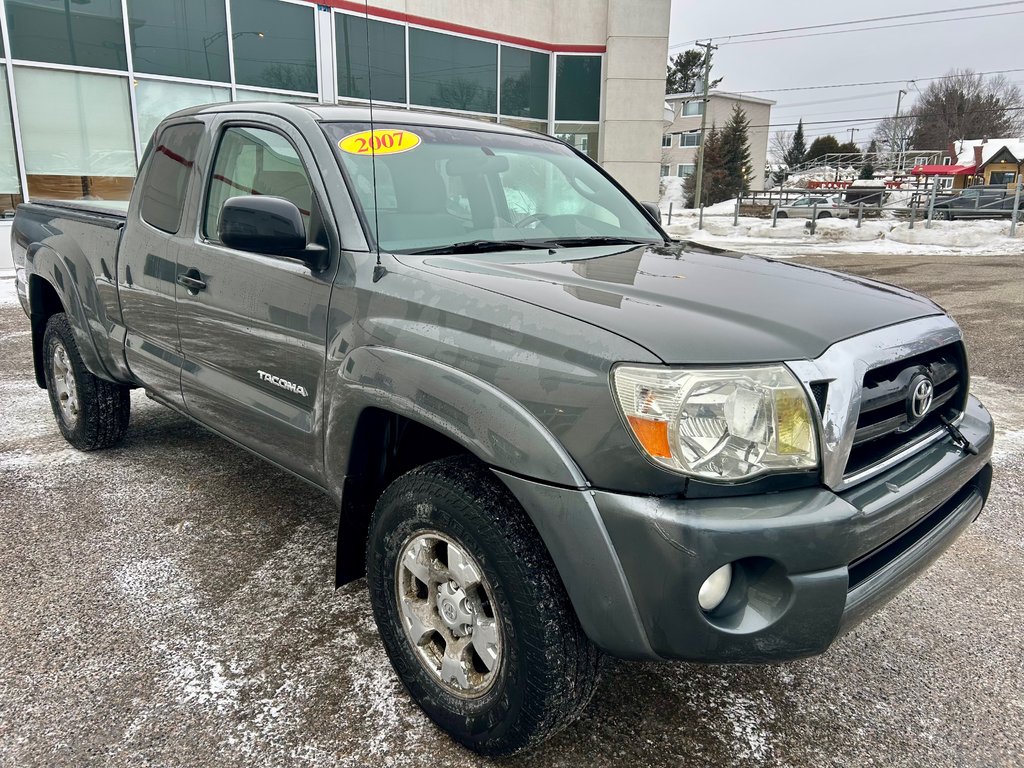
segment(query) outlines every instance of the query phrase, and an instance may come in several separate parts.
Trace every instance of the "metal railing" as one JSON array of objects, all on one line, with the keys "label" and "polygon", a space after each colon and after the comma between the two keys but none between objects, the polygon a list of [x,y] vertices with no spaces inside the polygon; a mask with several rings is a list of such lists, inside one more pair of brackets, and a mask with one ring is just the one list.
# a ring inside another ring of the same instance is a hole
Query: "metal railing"
[{"label": "metal railing", "polygon": [[[937,184],[925,189],[911,191],[908,205],[869,204],[862,201],[854,204],[841,204],[842,215],[837,215],[836,209],[828,206],[828,217],[850,218],[856,220],[856,228],[861,228],[865,218],[879,218],[883,213],[909,219],[909,228],[914,229],[918,221],[923,221],[927,230],[936,218],[951,220],[955,218],[1010,218],[1009,237],[1015,237],[1018,223],[1024,221],[1024,179],[1016,185],[1010,208],[1005,205],[1012,197],[1007,195],[982,204],[980,192],[975,198],[973,206],[945,206],[948,202],[965,197],[961,191],[939,191]],[[738,225],[743,205],[756,210],[770,209],[764,215],[754,214],[758,218],[771,218],[772,228],[777,228],[780,210],[794,198],[809,196],[807,190],[770,190],[762,192],[750,192],[736,197],[732,215],[734,226]],[[814,204],[806,226],[811,234],[815,234],[819,217],[819,204]],[[663,223],[671,227],[674,207],[670,202],[667,214],[662,214]],[[698,215],[698,229],[703,229],[704,207]]]}]

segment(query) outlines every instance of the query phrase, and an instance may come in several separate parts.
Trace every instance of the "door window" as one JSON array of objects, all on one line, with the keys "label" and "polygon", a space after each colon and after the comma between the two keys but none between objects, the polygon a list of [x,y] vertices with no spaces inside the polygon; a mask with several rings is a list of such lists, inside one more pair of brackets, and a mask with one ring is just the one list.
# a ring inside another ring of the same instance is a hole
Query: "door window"
[{"label": "door window", "polygon": [[313,203],[312,188],[308,174],[292,144],[281,135],[271,130],[248,127],[231,127],[224,132],[217,151],[206,204],[203,234],[211,240],[219,241],[218,226],[221,211],[226,200],[232,197],[246,195],[268,195],[284,198],[296,205],[302,215],[306,231],[310,232],[310,220]]}]

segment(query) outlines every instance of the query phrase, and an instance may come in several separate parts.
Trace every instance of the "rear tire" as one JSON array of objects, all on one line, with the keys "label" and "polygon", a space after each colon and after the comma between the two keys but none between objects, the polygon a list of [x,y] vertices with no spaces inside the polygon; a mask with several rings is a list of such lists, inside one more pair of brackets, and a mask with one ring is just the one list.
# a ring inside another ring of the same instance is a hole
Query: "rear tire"
[{"label": "rear tire", "polygon": [[819,212],[817,216],[817,219],[823,219],[832,218],[832,214],[830,212],[824,211],[826,212]]},{"label": "rear tire", "polygon": [[776,218],[779,219],[786,219],[789,217],[787,212],[783,211],[778,211]]},{"label": "rear tire", "polygon": [[431,719],[460,743],[484,755],[506,756],[538,744],[578,717],[591,698],[598,682],[599,653],[583,632],[548,552],[527,515],[511,494],[488,470],[469,457],[456,457],[427,464],[396,479],[380,498],[371,521],[367,555],[367,577],[373,611],[388,657],[409,693]]},{"label": "rear tire", "polygon": [[130,416],[130,392],[129,388],[98,378],[88,371],[84,364],[69,320],[65,313],[57,313],[49,318],[43,338],[43,363],[45,380],[53,412],[59,428],[66,441],[79,450],[88,451],[112,447],[122,439],[127,429]]}]

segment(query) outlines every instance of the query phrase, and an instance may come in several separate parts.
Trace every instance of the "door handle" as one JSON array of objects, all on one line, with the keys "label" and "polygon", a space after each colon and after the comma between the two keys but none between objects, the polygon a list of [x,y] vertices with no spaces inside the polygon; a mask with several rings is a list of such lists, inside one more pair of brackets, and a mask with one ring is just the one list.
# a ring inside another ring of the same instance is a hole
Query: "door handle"
[{"label": "door handle", "polygon": [[202,279],[201,273],[196,268],[189,268],[186,272],[179,274],[176,278],[176,283],[181,286],[187,289],[192,295],[196,295],[200,291],[206,289],[207,285]]}]

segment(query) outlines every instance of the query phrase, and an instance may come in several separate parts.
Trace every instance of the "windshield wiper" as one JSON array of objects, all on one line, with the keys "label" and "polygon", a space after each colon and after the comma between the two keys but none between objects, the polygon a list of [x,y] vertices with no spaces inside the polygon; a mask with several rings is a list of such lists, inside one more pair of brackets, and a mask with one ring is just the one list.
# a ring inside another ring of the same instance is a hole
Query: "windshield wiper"
[{"label": "windshield wiper", "polygon": [[629,245],[652,244],[658,241],[650,241],[614,236],[587,236],[585,237],[574,237],[566,238],[558,237],[548,239],[548,243],[561,247],[575,247],[591,245]]},{"label": "windshield wiper", "polygon": [[411,255],[455,254],[466,253],[477,253],[512,250],[523,250],[546,249],[552,247],[548,242],[543,243],[520,241],[472,240],[433,247],[402,252]]}]

